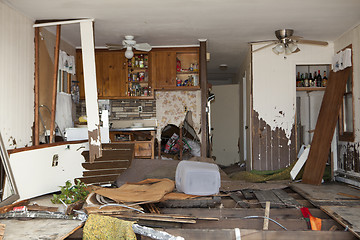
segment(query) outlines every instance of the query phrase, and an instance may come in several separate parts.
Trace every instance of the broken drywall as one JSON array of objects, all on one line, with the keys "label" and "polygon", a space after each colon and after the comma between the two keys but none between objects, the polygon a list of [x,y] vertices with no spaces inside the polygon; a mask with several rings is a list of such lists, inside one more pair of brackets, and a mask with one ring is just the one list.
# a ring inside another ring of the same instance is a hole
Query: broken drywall
[{"label": "broken drywall", "polygon": [[[327,47],[308,45],[301,45],[301,51],[295,54],[286,55],[282,54],[277,55],[272,52],[271,48],[265,48],[252,54],[252,71],[253,79],[252,83],[253,103],[253,109],[259,114],[259,118],[263,119],[273,132],[278,128],[284,131],[286,137],[289,139],[292,134],[295,117],[296,103],[296,65],[307,64],[330,64],[333,53],[333,44],[329,43]],[[252,48],[255,49],[262,46],[257,45]]]},{"label": "broken drywall", "polygon": [[69,144],[35,149],[12,153],[10,156],[10,164],[18,190],[20,196],[20,200],[31,198],[48,193],[59,191],[59,186],[62,186],[68,180],[72,180],[82,176],[83,168],[81,164],[85,162],[84,158],[81,154],[84,150],[88,150],[89,143],[85,142],[86,143]]}]

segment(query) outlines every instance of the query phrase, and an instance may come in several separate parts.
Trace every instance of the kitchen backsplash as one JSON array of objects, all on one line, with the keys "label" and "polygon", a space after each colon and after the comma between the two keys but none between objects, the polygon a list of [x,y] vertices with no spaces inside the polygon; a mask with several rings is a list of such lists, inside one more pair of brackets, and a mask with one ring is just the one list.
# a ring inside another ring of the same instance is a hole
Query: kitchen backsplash
[{"label": "kitchen backsplash", "polygon": [[[116,120],[128,120],[145,119],[156,118],[156,100],[134,100],[126,99],[124,100],[110,100],[110,114],[109,118],[110,122]],[[86,109],[85,100],[80,100],[79,104],[77,104],[76,111],[76,115],[78,119],[81,115],[86,115]]]}]

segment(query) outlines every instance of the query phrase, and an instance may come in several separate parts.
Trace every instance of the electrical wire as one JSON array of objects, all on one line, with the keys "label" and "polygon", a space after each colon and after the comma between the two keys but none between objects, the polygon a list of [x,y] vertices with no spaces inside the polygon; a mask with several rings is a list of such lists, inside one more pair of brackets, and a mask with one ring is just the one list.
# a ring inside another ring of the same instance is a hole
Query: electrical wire
[{"label": "electrical wire", "polygon": [[285,230],[287,230],[287,228],[286,228],[282,225],[276,221],[268,217],[262,216],[248,216],[244,217],[241,218],[245,219],[260,218],[262,218],[267,219],[275,223]]},{"label": "electrical wire", "polygon": [[128,206],[123,204],[114,204],[110,203],[108,204],[102,205],[98,208],[100,209],[107,206],[118,206],[130,209],[137,211],[141,213],[145,213],[144,211],[131,207]]}]

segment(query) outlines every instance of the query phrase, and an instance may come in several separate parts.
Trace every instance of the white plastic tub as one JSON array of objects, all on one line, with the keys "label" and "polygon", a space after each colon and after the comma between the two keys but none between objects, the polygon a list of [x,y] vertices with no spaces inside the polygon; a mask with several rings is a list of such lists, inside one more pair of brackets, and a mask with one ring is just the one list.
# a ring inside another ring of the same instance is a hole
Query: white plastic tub
[{"label": "white plastic tub", "polygon": [[221,183],[219,169],[216,164],[202,162],[188,161],[183,160],[179,163],[176,170],[176,174],[175,179],[176,183],[176,187],[179,192],[183,192],[187,194],[196,195],[209,195],[218,194]]}]

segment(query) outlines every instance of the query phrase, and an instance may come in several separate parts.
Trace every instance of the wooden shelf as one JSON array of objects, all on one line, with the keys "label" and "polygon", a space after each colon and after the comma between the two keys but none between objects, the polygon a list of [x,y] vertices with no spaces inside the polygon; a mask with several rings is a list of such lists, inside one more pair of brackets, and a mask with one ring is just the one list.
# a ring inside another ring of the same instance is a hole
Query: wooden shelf
[{"label": "wooden shelf", "polygon": [[324,91],[326,88],[327,87],[296,87],[296,91]]},{"label": "wooden shelf", "polygon": [[154,89],[156,90],[161,91],[171,91],[182,90],[193,91],[200,90],[200,86],[177,86],[173,87],[159,88]]},{"label": "wooden shelf", "polygon": [[181,72],[177,72],[177,74],[199,74],[199,71],[183,71]]}]

